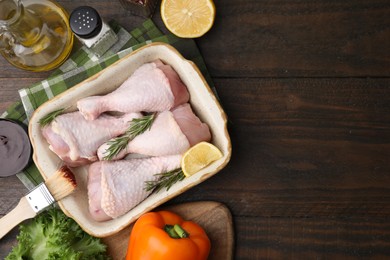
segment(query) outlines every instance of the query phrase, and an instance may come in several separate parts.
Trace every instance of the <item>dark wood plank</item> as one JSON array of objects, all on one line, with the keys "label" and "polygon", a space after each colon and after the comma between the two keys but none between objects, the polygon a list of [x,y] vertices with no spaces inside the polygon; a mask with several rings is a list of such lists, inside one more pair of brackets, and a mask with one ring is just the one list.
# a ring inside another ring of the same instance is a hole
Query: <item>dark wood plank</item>
[{"label": "dark wood plank", "polygon": [[[216,84],[220,98],[230,120],[229,128],[233,145],[233,156],[228,166],[217,175],[166,204],[200,200],[213,200],[226,204],[232,212],[236,238],[235,259],[355,259],[359,258],[384,259],[389,257],[390,176],[388,160],[390,153],[390,94],[389,90],[390,62],[390,2],[386,0],[308,1],[259,1],[215,0],[217,11],[216,22],[210,32],[196,41]],[[28,86],[48,76],[51,72],[37,73],[27,72],[14,68],[0,57],[0,113],[19,98],[16,90]],[[85,2],[58,0],[69,11],[82,4],[92,5],[107,20],[114,18],[128,30],[137,25],[144,19],[131,15],[120,6],[119,1],[107,1],[93,0]],[[15,176],[0,180],[0,200],[0,216],[6,214],[27,191]],[[0,241],[0,259],[15,241],[16,230]],[[162,30],[166,31],[158,12],[152,18]]]},{"label": "dark wood plank", "polygon": [[[20,101],[20,97],[17,90],[28,87],[37,82],[44,79],[45,78],[19,78],[14,80],[10,80],[10,78],[1,78],[1,76],[0,77],[0,114],[5,111],[8,107],[16,101]],[[0,73],[0,75],[1,75],[5,76],[4,75]]]},{"label": "dark wood plank", "polygon": [[[390,125],[390,110],[388,89],[389,79],[243,79],[233,80],[215,79],[218,92],[230,121],[230,132],[233,143],[233,155],[228,167],[209,180],[176,198],[171,203],[199,200],[212,200],[222,202],[229,206],[237,225],[238,255],[245,259],[246,254],[254,254],[258,256],[298,254],[294,249],[297,245],[297,241],[291,239],[289,252],[280,247],[281,252],[270,252],[265,249],[255,249],[244,244],[245,238],[250,239],[244,229],[249,228],[246,217],[253,218],[263,217],[272,223],[270,219],[288,218],[295,221],[305,218],[317,218],[322,220],[317,226],[332,224],[348,237],[338,246],[341,254],[352,255],[357,246],[349,247],[358,226],[346,225],[357,218],[387,218],[390,214],[390,178],[388,174],[390,167],[387,162],[390,151],[388,130]],[[15,179],[0,179],[9,182],[5,186],[11,188],[17,194],[10,196],[8,189],[0,196],[1,214],[5,214],[22,194],[24,189]],[[312,251],[308,256],[323,254],[333,256],[335,246],[328,246],[327,236],[319,236],[318,241],[307,246]],[[362,235],[372,234],[373,239],[382,236],[375,224],[361,220],[366,230]],[[362,253],[372,251],[372,255],[386,253],[379,241],[373,240],[372,246]],[[284,239],[281,230],[270,230],[269,234],[275,233],[275,238],[262,238],[268,243],[278,243],[271,239]],[[276,225],[292,230],[297,227],[288,222]],[[345,218],[349,220],[338,225],[332,222]],[[260,241],[254,233],[252,243],[256,244]],[[329,232],[337,232],[333,227]]]},{"label": "dark wood plank", "polygon": [[13,247],[17,245],[17,241],[16,238],[19,233],[19,229],[20,228],[16,227],[13,229],[6,235],[0,240],[0,259],[5,259],[5,258],[9,253],[12,249]]},{"label": "dark wood plank", "polygon": [[390,216],[390,167],[388,160],[390,153],[390,110],[388,89],[389,79],[293,79],[229,80],[216,80],[218,92],[230,120],[230,131],[233,148],[232,158],[228,167],[206,182],[177,198],[176,202],[196,199],[201,200],[209,199],[224,202],[232,209],[233,214],[248,216],[284,216],[299,217]]},{"label": "dark wood plank", "polygon": [[261,217],[253,218],[246,218],[236,217],[235,220],[236,229],[239,230],[236,237],[236,255],[240,255],[239,259],[386,259],[390,253],[390,225],[386,218],[292,218],[265,218]]},{"label": "dark wood plank", "polygon": [[28,191],[16,176],[9,176],[11,177],[0,178],[1,187],[7,187],[7,189],[4,188],[0,189],[0,217],[4,216],[4,215],[16,206],[22,196],[26,195]]},{"label": "dark wood plank", "polygon": [[223,77],[228,75],[234,77],[311,77],[388,76],[390,71],[390,62],[389,58],[390,50],[390,23],[389,18],[390,2],[386,0],[374,0],[370,1],[360,0],[336,1],[329,0],[315,1],[290,1],[286,0],[276,1],[264,1],[252,0],[244,1],[228,0],[220,1],[215,1],[217,9],[217,18],[215,24],[210,33],[199,39],[200,46],[213,77]]},{"label": "dark wood plank", "polygon": [[[209,33],[197,40],[211,73],[215,77],[345,77],[388,76],[390,72],[390,63],[389,59],[390,49],[390,23],[388,17],[390,10],[390,2],[386,0],[373,0],[368,2],[364,0],[335,1],[325,0],[313,2],[308,0],[296,2],[286,1],[262,1],[252,0],[246,1],[228,0],[222,1],[216,0],[217,16],[214,26]],[[104,19],[108,20],[114,18],[128,30],[142,22],[142,18],[131,15],[119,5],[119,1],[88,1],[88,4],[96,8]],[[0,62],[0,69],[4,72],[0,76],[15,77],[26,75],[23,71],[14,68],[5,62]],[[64,0],[59,2],[70,12],[81,4],[76,1]],[[163,31],[167,31],[161,20],[158,10],[153,19]],[[28,73],[32,77],[40,77],[48,73]]]},{"label": "dark wood plank", "polygon": [[[13,209],[18,203],[21,198],[26,195],[28,191],[16,176],[9,176],[11,177],[0,178],[0,218]],[[0,240],[0,259],[4,259],[8,253],[16,243],[16,237],[18,233],[18,227],[16,227]]]}]

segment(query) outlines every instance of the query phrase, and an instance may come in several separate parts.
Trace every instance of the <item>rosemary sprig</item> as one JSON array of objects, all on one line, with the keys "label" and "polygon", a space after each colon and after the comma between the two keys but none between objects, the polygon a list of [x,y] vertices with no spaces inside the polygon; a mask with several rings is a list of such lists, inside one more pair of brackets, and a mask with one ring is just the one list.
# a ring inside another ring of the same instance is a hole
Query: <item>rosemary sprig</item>
[{"label": "rosemary sprig", "polygon": [[171,187],[174,184],[179,181],[184,180],[185,176],[181,168],[179,168],[168,172],[156,174],[157,177],[158,175],[158,179],[154,181],[146,181],[145,190],[148,191],[153,191],[157,192],[164,188],[168,191]]},{"label": "rosemary sprig", "polygon": [[150,129],[154,121],[156,114],[157,113],[152,113],[154,114],[146,115],[140,118],[136,118],[132,119],[130,126],[127,130],[125,134],[128,135],[133,136],[133,138],[140,134],[141,134],[147,130],[151,130]]},{"label": "rosemary sprig", "polygon": [[109,147],[106,149],[105,154],[106,154],[103,158],[103,160],[112,160],[115,156],[119,154],[119,152],[126,148],[127,145],[132,139],[150,129],[155,119],[156,113],[152,113],[154,114],[146,115],[140,118],[135,118],[130,122],[130,126],[122,136],[117,137],[112,140],[108,142]]},{"label": "rosemary sprig", "polygon": [[106,143],[110,146],[106,149],[105,153],[109,153],[107,155],[103,157],[103,160],[110,160],[122,150],[125,149],[129,141],[129,136],[125,135],[124,136],[118,137],[111,140]]},{"label": "rosemary sprig", "polygon": [[61,108],[63,109],[59,109],[52,112],[43,117],[39,120],[39,123],[41,127],[45,126],[51,123],[58,115],[62,114],[65,109],[66,108]]}]

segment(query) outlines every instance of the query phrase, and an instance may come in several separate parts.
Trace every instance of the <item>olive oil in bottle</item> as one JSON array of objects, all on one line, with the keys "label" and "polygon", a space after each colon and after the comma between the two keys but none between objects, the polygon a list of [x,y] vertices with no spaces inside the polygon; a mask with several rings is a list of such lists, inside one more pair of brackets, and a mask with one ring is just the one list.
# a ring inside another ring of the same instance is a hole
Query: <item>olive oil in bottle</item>
[{"label": "olive oil in bottle", "polygon": [[73,34],[70,30],[67,12],[58,4],[50,0],[26,0],[22,2],[21,0],[0,0],[0,52],[6,60],[15,66],[22,69],[34,71],[45,71],[53,69],[57,67],[63,63],[69,55],[73,46]]}]

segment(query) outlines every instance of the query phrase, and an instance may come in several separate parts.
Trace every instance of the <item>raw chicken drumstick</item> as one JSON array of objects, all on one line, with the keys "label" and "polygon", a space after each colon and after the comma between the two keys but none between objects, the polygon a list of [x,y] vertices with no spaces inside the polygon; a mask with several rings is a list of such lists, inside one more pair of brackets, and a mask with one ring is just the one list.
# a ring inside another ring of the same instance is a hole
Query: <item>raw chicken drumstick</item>
[{"label": "raw chicken drumstick", "polygon": [[99,118],[93,121],[87,121],[77,110],[76,112],[68,113],[60,115],[53,121],[49,125],[42,128],[42,133],[49,144],[49,148],[63,160],[68,166],[73,167],[84,165],[97,160],[97,148],[108,140],[122,134],[127,130],[129,123],[132,119],[141,117],[142,113],[131,113],[118,117],[111,116],[106,114],[101,115]]},{"label": "raw chicken drumstick", "polygon": [[[200,120],[193,112],[190,105],[187,103],[177,107],[171,111],[165,111],[158,114],[155,119],[150,129],[139,135],[129,142],[126,148],[110,160],[118,160],[124,158],[128,153],[133,153],[151,156],[161,156],[177,154],[182,154],[193,145],[202,141],[210,141],[211,135],[207,124],[201,122]],[[103,160],[106,155],[107,157],[109,144],[105,142],[98,150],[98,154],[99,160]]]},{"label": "raw chicken drumstick", "polygon": [[173,156],[155,157],[115,161],[101,161],[91,164],[88,171],[88,182],[87,186],[88,190],[89,210],[93,219],[97,221],[104,221],[121,216],[143,201],[153,191],[145,191],[145,181],[155,181],[159,177],[155,174],[171,171],[180,167],[181,155],[171,155]]},{"label": "raw chicken drumstick", "polygon": [[169,110],[174,107],[189,101],[189,94],[186,87],[178,75],[170,65],[166,65],[159,60],[153,62],[145,64],[140,67],[118,88],[109,94],[102,96],[93,96],[82,99],[77,102],[77,106],[80,111],[87,120],[94,120],[102,113],[108,111],[125,112],[123,113],[136,112],[152,112]]}]

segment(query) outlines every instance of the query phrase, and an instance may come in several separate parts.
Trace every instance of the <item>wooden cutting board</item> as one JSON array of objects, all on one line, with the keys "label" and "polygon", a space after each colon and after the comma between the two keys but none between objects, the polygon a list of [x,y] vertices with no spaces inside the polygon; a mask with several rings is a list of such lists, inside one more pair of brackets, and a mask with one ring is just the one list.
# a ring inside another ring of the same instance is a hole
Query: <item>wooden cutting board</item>
[{"label": "wooden cutting board", "polygon": [[[231,214],[227,207],[221,203],[209,201],[202,201],[198,202],[191,202],[158,208],[154,212],[162,209],[171,211],[176,213],[186,220],[194,221],[204,228],[211,241],[211,251],[208,259],[210,260],[233,259],[234,233]],[[108,252],[113,259],[114,260],[121,260],[125,259],[128,243],[130,233],[133,225],[131,225],[115,235],[101,239],[108,247]]]}]

